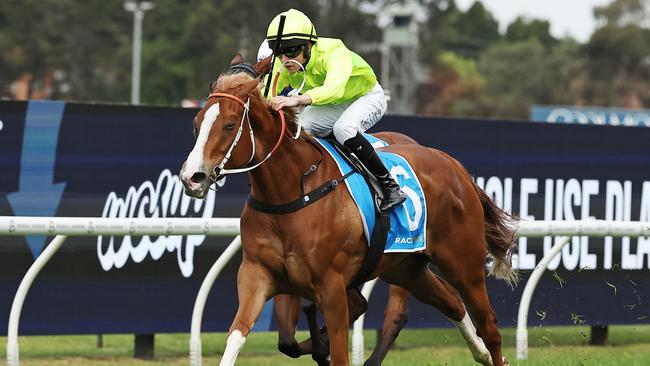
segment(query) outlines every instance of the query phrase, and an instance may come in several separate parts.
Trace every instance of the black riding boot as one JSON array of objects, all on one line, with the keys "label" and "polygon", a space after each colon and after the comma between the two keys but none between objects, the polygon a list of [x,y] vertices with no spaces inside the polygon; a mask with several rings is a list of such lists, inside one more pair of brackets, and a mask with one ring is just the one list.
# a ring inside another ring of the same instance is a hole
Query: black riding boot
[{"label": "black riding boot", "polygon": [[380,185],[384,197],[380,204],[379,211],[386,212],[393,207],[398,205],[405,201],[406,195],[403,193],[398,184],[392,177],[370,143],[358,132],[357,135],[345,141],[344,144],[364,165],[377,179]]}]

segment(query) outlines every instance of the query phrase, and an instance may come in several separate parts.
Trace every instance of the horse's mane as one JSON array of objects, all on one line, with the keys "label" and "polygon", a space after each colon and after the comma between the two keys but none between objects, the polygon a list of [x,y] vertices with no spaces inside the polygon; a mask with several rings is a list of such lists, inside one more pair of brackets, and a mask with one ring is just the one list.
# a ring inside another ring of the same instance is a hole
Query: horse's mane
[{"label": "horse's mane", "polygon": [[[230,74],[221,74],[213,85],[211,92],[221,91],[226,92],[230,90],[235,90],[254,79],[249,74],[241,72],[238,73]],[[287,108],[283,110],[287,127],[291,133],[295,133],[298,125],[298,108]],[[261,82],[260,85],[254,89],[254,92],[250,92],[248,96],[259,101],[268,108],[270,109],[273,116],[277,118],[278,112],[272,109],[271,108],[267,100],[262,96],[261,87]]]}]

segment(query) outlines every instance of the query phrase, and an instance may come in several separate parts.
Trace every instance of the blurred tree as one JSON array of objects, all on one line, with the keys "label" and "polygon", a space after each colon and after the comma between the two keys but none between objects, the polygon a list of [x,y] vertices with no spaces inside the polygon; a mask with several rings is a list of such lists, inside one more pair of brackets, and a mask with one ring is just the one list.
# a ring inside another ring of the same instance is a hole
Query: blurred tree
[{"label": "blurred tree", "polygon": [[[266,35],[267,27],[273,17],[278,13],[295,5],[295,1],[280,0],[272,2],[261,2],[250,0],[227,0],[216,2],[208,0],[189,0],[179,6],[179,2],[174,0],[156,0],[156,9],[148,14],[145,22],[149,21],[155,28],[149,33],[143,60],[143,70],[148,70],[147,83],[143,82],[143,99],[149,103],[162,104],[176,104],[185,98],[201,99],[207,94],[209,83],[227,69],[233,56],[239,51],[249,63],[255,61],[258,47]],[[303,1],[299,8],[309,15],[319,13],[316,1]]]},{"label": "blurred tree", "polygon": [[558,43],[558,40],[553,37],[550,33],[550,24],[547,20],[532,19],[528,19],[521,17],[517,17],[507,28],[505,38],[509,42],[516,42],[525,41],[531,39],[536,39],[546,47],[552,46]]},{"label": "blurred tree", "polygon": [[71,0],[10,0],[0,2],[0,13],[3,19],[0,23],[0,42],[4,42],[5,46],[0,54],[0,62],[3,66],[2,81],[4,85],[25,75],[32,75],[35,82],[31,87],[37,89],[40,81],[53,76],[56,80],[58,87],[53,90],[52,97],[85,100],[91,95],[98,99],[108,100],[120,86],[118,80],[124,77],[128,63],[119,55],[124,54],[126,38],[120,36],[123,27],[127,27],[130,22],[128,18],[123,16],[122,4],[114,2],[78,2]]},{"label": "blurred tree", "polygon": [[422,61],[432,61],[436,59],[438,53],[445,51],[451,51],[461,56],[477,59],[484,50],[500,40],[499,25],[490,12],[478,0],[465,12],[458,9],[454,0],[438,1],[425,2],[430,16],[421,28],[420,40],[423,48],[421,56]]},{"label": "blurred tree", "polygon": [[455,2],[453,0],[449,1],[433,1],[425,3],[425,8],[428,14],[427,20],[421,25],[419,38],[420,44],[419,57],[423,64],[431,64],[435,62],[439,53],[445,49],[445,40],[448,34],[454,33],[454,26],[451,21],[451,17],[461,11],[456,6]]},{"label": "blurred tree", "polygon": [[593,11],[594,16],[601,27],[604,26],[623,27],[629,25],[634,25],[647,28],[650,26],[650,2],[647,0],[615,0],[606,5],[595,7]]},{"label": "blurred tree", "polygon": [[576,74],[581,65],[577,44],[571,40],[566,40],[548,52],[538,39],[534,38],[525,41],[512,43],[501,43],[490,48],[480,58],[479,69],[486,79],[486,83],[481,97],[476,106],[479,111],[493,117],[527,119],[530,106],[534,104],[572,104],[575,96],[575,89],[572,85],[572,75]]},{"label": "blurred tree", "polygon": [[594,15],[601,26],[595,31],[591,38],[585,46],[585,52],[587,60],[583,89],[584,101],[589,104],[609,106],[638,107],[650,106],[650,30],[648,26],[650,10],[650,2],[642,0],[615,0],[607,6],[595,8]]},{"label": "blurred tree", "polygon": [[450,51],[441,53],[432,69],[430,81],[421,85],[418,92],[419,100],[417,114],[430,116],[439,115],[467,115],[473,112],[474,101],[478,99],[485,80],[478,70],[476,60],[462,58]]},{"label": "blurred tree", "polygon": [[[265,37],[268,24],[276,14],[292,7],[299,8],[312,18],[320,35],[343,38],[352,49],[378,41],[382,38],[372,15],[360,10],[361,1],[317,0],[259,2],[251,0],[225,0],[216,2],[211,0],[152,0],[156,7],[145,15],[143,27],[141,98],[144,104],[177,105],[184,97],[201,98],[205,96],[209,83],[228,67],[231,57],[237,52],[241,52],[247,60],[254,61],[259,44]],[[29,88],[36,89],[43,80],[56,79],[56,86],[49,98],[89,101],[128,102],[130,93],[132,32],[133,16],[123,9],[123,1],[81,2],[70,0],[5,0],[0,3],[0,45],[3,51],[0,55],[0,95],[8,95],[10,84],[17,79],[25,80]],[[359,53],[373,51],[367,47]],[[376,66],[380,63],[376,56]]]},{"label": "blurred tree", "polygon": [[[419,110],[425,113],[525,117],[530,103],[584,103],[610,105],[650,105],[650,40],[648,0],[617,0],[594,10],[600,26],[583,48],[571,40],[557,40],[550,35],[548,21],[516,19],[503,37],[498,32],[498,22],[478,0],[465,12],[458,9],[454,0],[411,0],[422,8],[419,51],[423,69],[432,71],[421,89]],[[380,58],[376,48],[383,36],[374,19],[383,5],[410,0],[281,0],[270,2],[247,0],[152,0],[156,7],[145,15],[142,56],[142,101],[146,104],[178,105],[183,98],[204,98],[209,82],[225,70],[235,52],[240,52],[251,62],[273,16],[291,7],[299,8],[312,18],[320,36],[342,38],[349,47],[364,56],[379,74]],[[132,33],[133,17],[123,9],[123,1],[25,0],[2,0],[0,6],[0,97],[7,97],[13,82],[25,96],[87,101],[127,102],[130,94]]]},{"label": "blurred tree", "polygon": [[[461,11],[453,0],[421,1],[429,16],[420,28],[420,44],[419,55],[423,68],[430,71],[425,82],[419,86],[417,113],[424,115],[467,115],[481,112],[479,106],[484,79],[476,67],[479,56],[486,49],[500,41],[501,36],[498,30],[498,24],[490,12],[484,7],[480,1],[476,1],[466,12]],[[477,70],[470,73],[466,70]]]}]

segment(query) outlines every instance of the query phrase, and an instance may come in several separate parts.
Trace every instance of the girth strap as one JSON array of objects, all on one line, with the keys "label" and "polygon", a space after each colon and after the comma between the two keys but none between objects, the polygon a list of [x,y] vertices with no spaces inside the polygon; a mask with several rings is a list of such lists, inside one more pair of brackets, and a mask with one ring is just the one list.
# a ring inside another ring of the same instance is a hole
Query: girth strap
[{"label": "girth strap", "polygon": [[375,213],[376,219],[370,241],[368,250],[365,256],[361,266],[348,288],[356,288],[364,284],[368,278],[376,268],[383,254],[386,245],[387,235],[390,230],[390,220],[389,213],[385,212],[379,213],[376,209]]},{"label": "girth strap", "polygon": [[319,200],[331,192],[341,183],[351,175],[358,172],[353,170],[335,180],[328,181],[306,194],[301,194],[301,196],[295,200],[286,204],[274,205],[268,204],[257,200],[251,195],[248,196],[247,202],[250,207],[258,211],[271,214],[285,214],[297,211]]}]

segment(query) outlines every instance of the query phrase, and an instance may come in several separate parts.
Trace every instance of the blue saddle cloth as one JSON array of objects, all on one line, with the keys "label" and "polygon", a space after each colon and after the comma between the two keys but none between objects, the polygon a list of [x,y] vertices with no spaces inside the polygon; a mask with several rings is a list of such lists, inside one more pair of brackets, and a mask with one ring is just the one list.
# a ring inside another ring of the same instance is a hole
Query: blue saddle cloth
[{"label": "blue saddle cloth", "polygon": [[[426,246],[426,203],[423,190],[415,173],[407,161],[402,157],[393,153],[378,151],[379,156],[408,198],[403,204],[392,209],[389,214],[391,226],[387,237],[387,241],[384,252],[413,252],[423,250]],[[348,177],[345,181],[348,189],[358,207],[363,222],[366,238],[369,244],[375,223],[375,206],[372,193],[362,174],[356,173]],[[322,139],[316,140],[329,152],[336,162],[342,175],[349,173],[353,168],[339,153],[329,141]],[[363,134],[375,148],[389,146],[386,142],[367,134]]]}]

